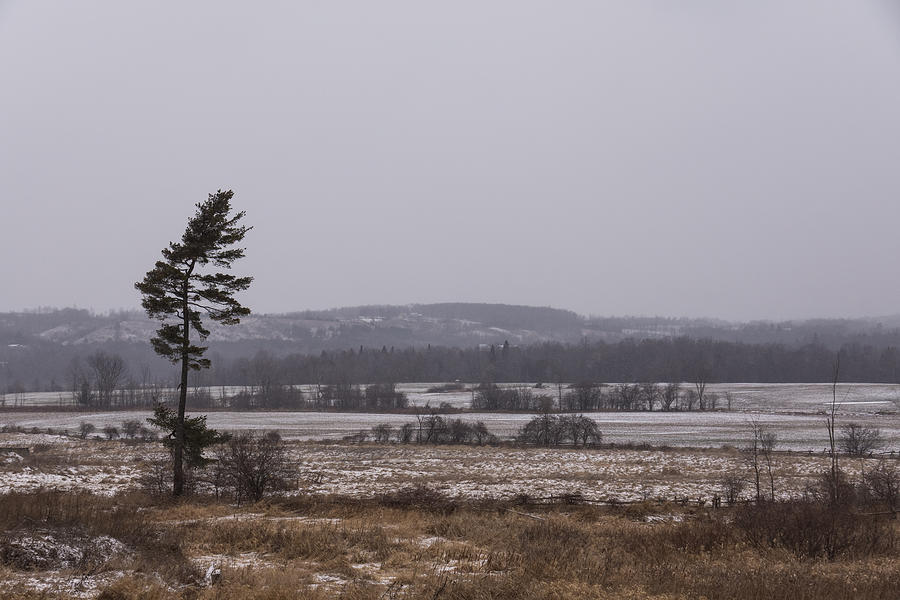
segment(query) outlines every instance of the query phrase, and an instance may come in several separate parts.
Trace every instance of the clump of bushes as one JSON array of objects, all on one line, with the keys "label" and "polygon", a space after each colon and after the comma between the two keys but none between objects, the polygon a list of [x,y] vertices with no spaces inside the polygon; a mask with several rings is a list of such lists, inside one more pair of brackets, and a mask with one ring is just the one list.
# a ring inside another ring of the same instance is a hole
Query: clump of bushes
[{"label": "clump of bushes", "polygon": [[483,421],[471,422],[465,421],[459,418],[451,419],[435,413],[419,417],[416,423],[408,422],[396,428],[386,423],[375,425],[369,432],[363,431],[343,438],[347,441],[356,442],[363,442],[371,437],[376,443],[387,443],[393,441],[404,444],[444,444],[481,445],[497,443],[497,437],[489,432]]},{"label": "clump of bushes", "polygon": [[79,426],[79,436],[81,439],[85,439],[96,430],[96,426],[92,423],[82,421]]},{"label": "clump of bushes", "polygon": [[[360,431],[345,437],[344,442],[361,443],[370,439],[377,443],[470,445],[494,445],[499,441],[496,435],[491,433],[483,421],[471,422],[459,418],[453,419],[433,412],[418,417],[416,422],[409,422],[397,427],[387,423],[378,424],[367,431]],[[551,447],[565,446],[582,447],[597,447],[602,441],[602,434],[595,420],[583,415],[554,415],[546,412],[535,417],[519,430],[515,438],[521,444]]]},{"label": "clump of bushes", "polygon": [[521,443],[548,447],[568,445],[586,447],[599,445],[603,438],[596,421],[582,415],[557,415],[545,413],[533,418],[519,430],[516,439]]},{"label": "clump of bushes", "polygon": [[140,441],[147,442],[159,440],[156,432],[137,420],[124,420],[119,428],[113,425],[106,426],[101,430],[108,440],[114,440],[118,439],[133,442]]},{"label": "clump of bushes", "polygon": [[787,501],[750,503],[739,506],[735,511],[734,524],[752,546],[759,548],[784,548],[800,558],[825,558],[832,559],[844,556],[854,558],[869,556],[888,556],[896,552],[898,545],[897,535],[890,520],[883,516],[863,514],[858,509],[866,505],[834,504],[807,498]]},{"label": "clump of bushes", "polygon": [[497,410],[506,411],[530,411],[547,410],[553,407],[554,403],[552,396],[535,393],[532,388],[526,386],[508,387],[501,387],[492,383],[483,383],[478,386],[472,401],[472,408],[476,410],[493,411]]},{"label": "clump of bushes", "polygon": [[367,385],[364,389],[357,385],[341,384],[321,386],[314,404],[315,408],[331,408],[339,410],[380,411],[387,410],[400,410],[408,407],[408,398],[404,393],[397,390],[395,385],[391,383]]}]

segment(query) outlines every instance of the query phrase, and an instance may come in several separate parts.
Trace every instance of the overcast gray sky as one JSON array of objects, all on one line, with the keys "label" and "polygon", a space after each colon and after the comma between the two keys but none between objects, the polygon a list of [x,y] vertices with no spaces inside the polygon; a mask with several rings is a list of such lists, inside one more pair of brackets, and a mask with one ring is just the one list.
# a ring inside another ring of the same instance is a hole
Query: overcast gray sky
[{"label": "overcast gray sky", "polygon": [[247,256],[241,269],[257,277],[244,299],[258,313],[372,303],[475,301],[549,305],[595,314],[701,315],[740,319],[878,315],[900,312],[900,9],[896,0],[598,1],[456,0],[452,2],[339,1],[243,2],[0,1],[0,311],[45,305],[107,309],[139,306],[132,284],[150,268],[164,245],[180,235],[194,205],[218,188],[235,190],[235,206],[248,212]]}]

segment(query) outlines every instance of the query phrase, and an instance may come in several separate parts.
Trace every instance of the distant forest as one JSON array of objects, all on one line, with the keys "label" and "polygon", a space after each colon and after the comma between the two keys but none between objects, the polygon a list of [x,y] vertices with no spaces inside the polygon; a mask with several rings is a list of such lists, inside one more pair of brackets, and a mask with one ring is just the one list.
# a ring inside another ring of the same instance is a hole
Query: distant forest
[{"label": "distant forest", "polygon": [[[230,385],[256,387],[295,384],[348,384],[458,381],[477,383],[534,382],[690,382],[702,379],[708,382],[758,382],[763,383],[830,382],[837,353],[820,344],[791,347],[779,344],[749,344],[685,338],[574,344],[545,343],[516,348],[503,343],[486,348],[360,348],[341,351],[323,351],[317,355],[293,354],[280,357],[262,350],[252,356],[229,359],[212,353],[213,368],[195,375],[194,385]],[[115,344],[87,355],[64,353],[53,371],[32,360],[5,365],[8,372],[32,372],[33,379],[8,380],[0,392],[56,391],[71,390],[92,378],[92,360],[99,354],[122,359],[122,369],[118,387],[137,387],[168,382],[172,378],[154,376],[129,356],[142,355],[136,343],[117,348]],[[896,383],[900,374],[900,350],[894,347],[877,349],[870,346],[848,345],[840,350],[840,380],[846,382]]]},{"label": "distant forest", "polygon": [[[596,319],[554,309],[497,305],[442,304],[399,307],[361,307],[287,315],[257,316],[237,339],[209,340],[212,369],[196,374],[195,385],[349,384],[462,381],[470,383],[539,382],[690,382],[702,378],[709,382],[746,382],[777,383],[830,381],[837,352],[841,354],[840,380],[847,382],[900,383],[900,332],[892,321],[848,320],[735,324],[704,320],[634,318]],[[0,314],[0,393],[11,394],[35,391],[72,391],[86,383],[99,387],[98,354],[120,361],[115,385],[134,388],[170,384],[177,370],[154,355],[146,339],[153,323],[132,312],[97,316],[84,311],[69,309]],[[312,345],[308,323],[326,323],[330,329],[316,330]],[[137,332],[131,337],[121,334],[131,326]],[[526,330],[530,336],[507,337]]]},{"label": "distant forest", "polygon": [[[545,343],[524,347],[496,345],[487,349],[477,348],[462,349],[441,347],[394,349],[360,349],[309,355],[291,355],[280,358],[266,352],[226,362],[209,373],[210,384],[259,386],[262,382],[343,384],[458,381],[479,383],[530,382],[691,382],[701,379],[708,382],[746,382],[779,383],[832,381],[836,353],[819,344],[792,348],[776,344],[748,344],[684,338],[670,339],[572,344]],[[900,351],[892,347],[879,350],[864,346],[849,345],[840,350],[840,377],[842,381],[885,383],[897,383],[900,372]]]}]

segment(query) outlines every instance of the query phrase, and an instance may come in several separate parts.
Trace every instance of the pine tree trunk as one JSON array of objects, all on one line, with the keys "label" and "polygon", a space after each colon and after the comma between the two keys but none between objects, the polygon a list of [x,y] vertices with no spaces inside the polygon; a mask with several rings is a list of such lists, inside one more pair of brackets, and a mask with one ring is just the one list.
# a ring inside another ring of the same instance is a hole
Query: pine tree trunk
[{"label": "pine tree trunk", "polygon": [[184,423],[186,402],[188,367],[188,359],[185,355],[182,360],[182,369],[179,395],[178,418],[175,431],[174,456],[173,491],[174,496],[183,496],[184,482],[183,458],[185,437],[184,434]]},{"label": "pine tree trunk", "polygon": [[[185,437],[184,426],[186,404],[188,372],[189,368],[189,357],[187,351],[187,342],[183,347],[181,371],[181,379],[179,389],[179,394],[178,417],[175,432],[174,455],[173,492],[174,496],[183,496],[184,486],[183,458]],[[185,340],[188,339],[187,333],[189,325],[187,318],[185,318],[184,326],[185,332]]]},{"label": "pine tree trunk", "polygon": [[183,329],[182,345],[181,378],[179,389],[179,396],[178,417],[175,430],[173,482],[173,495],[177,497],[184,494],[184,472],[183,459],[185,440],[184,426],[189,366],[190,329],[188,296],[189,286],[189,279],[194,267],[193,262],[187,273],[184,284],[182,301]]}]

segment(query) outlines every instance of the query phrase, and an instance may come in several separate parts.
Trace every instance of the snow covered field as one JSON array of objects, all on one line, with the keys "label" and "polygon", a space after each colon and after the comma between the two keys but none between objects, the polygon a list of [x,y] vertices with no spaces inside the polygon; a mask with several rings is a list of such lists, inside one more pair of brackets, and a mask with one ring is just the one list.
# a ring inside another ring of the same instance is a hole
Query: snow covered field
[{"label": "snow covered field", "polygon": [[[732,408],[736,410],[783,412],[815,412],[823,410],[831,401],[831,385],[818,383],[812,384],[777,384],[729,383],[707,385],[707,392],[719,394],[721,406],[726,393],[731,393],[734,400]],[[871,413],[900,410],[900,384],[840,384],[838,388],[838,398],[845,412]],[[442,384],[438,383],[397,383],[397,389],[407,394],[411,405],[437,407],[443,403],[459,408],[467,408],[471,405],[472,391],[462,391],[430,393],[426,390]],[[0,405],[25,409],[31,406],[72,406],[74,401],[70,392],[37,392],[0,396]],[[214,398],[235,395],[246,389],[239,386],[216,386],[206,388]],[[533,389],[534,393],[556,396],[558,391],[554,384],[545,384],[544,389]],[[501,384],[502,387],[533,386],[533,382],[517,384]],[[308,394],[313,393],[314,385],[297,386]],[[684,383],[684,389],[690,388],[692,384]],[[465,384],[468,389],[472,384]]]},{"label": "snow covered field", "polygon": [[[299,464],[314,477],[305,486],[308,491],[362,496],[392,492],[402,487],[424,483],[450,496],[503,498],[524,494],[537,499],[577,492],[594,501],[634,501],[647,499],[710,498],[719,492],[722,478],[727,474],[742,473],[747,467],[744,457],[737,451],[579,450],[565,449],[378,446],[341,446],[305,446],[298,457]],[[781,455],[778,460],[776,491],[780,497],[799,495],[813,477],[827,467],[827,458],[820,455]],[[848,470],[856,471],[856,466],[848,464]]]},{"label": "snow covered field", "polygon": [[[290,463],[297,469],[293,491],[366,497],[395,491],[405,487],[424,484],[452,496],[502,498],[524,493],[537,499],[577,492],[592,500],[636,501],[644,499],[709,498],[718,492],[724,475],[737,473],[750,476],[744,455],[733,449],[677,449],[667,450],[581,449],[392,445],[291,442],[289,446]],[[46,434],[37,434],[36,441],[44,446],[27,458],[0,462],[0,493],[41,489],[86,490],[107,496],[137,487],[148,460],[165,455],[159,443],[128,444],[121,442],[58,437],[56,443],[46,444]],[[779,453],[775,459],[776,491],[782,498],[799,494],[813,478],[827,468],[828,459],[820,453]],[[0,457],[6,456],[1,446],[27,446],[31,434],[0,434]],[[861,460],[844,460],[844,468],[853,476],[861,467]]]},{"label": "snow covered field", "polygon": [[[823,415],[767,412],[614,413],[587,413],[598,422],[605,442],[624,443],[648,443],[654,445],[712,447],[742,444],[751,418],[770,426],[778,435],[784,449],[820,452],[828,445]],[[208,424],[217,429],[233,431],[277,429],[284,438],[294,440],[337,439],[384,422],[396,426],[415,421],[415,415],[317,412],[213,412],[208,414]],[[26,428],[65,430],[75,434],[82,420],[94,424],[99,432],[106,425],[119,426],[124,419],[145,419],[150,413],[145,411],[92,413],[19,411],[0,413],[0,426],[8,424]],[[900,414],[843,413],[839,418],[839,424],[852,421],[879,428],[888,445],[887,449],[900,450]],[[484,421],[490,431],[503,438],[511,436],[534,415],[501,413],[466,413],[449,417],[470,421]]]},{"label": "snow covered field", "polygon": [[[741,444],[751,418],[772,427],[785,449],[820,452],[827,444],[827,435],[823,424],[825,412],[831,400],[831,386],[827,384],[715,384],[708,387],[708,392],[733,395],[733,411],[697,412],[611,412],[589,413],[598,422],[606,442],[680,446],[716,447]],[[258,412],[217,411],[208,413],[208,425],[221,430],[278,430],[284,438],[293,440],[338,439],[381,423],[397,426],[416,420],[413,414],[390,414],[276,411]],[[839,423],[857,422],[880,429],[889,449],[900,450],[900,386],[879,384],[847,384],[838,387]],[[99,432],[106,425],[120,425],[124,419],[146,419],[148,411],[116,411],[92,413],[65,411],[48,411],[46,406],[41,410],[7,410],[0,413],[0,425],[15,425],[29,430],[33,428],[76,431],[82,421],[93,423]],[[443,403],[462,408],[467,407],[471,399],[471,392],[427,393],[427,389],[435,384],[405,384],[398,387],[408,394],[412,405],[437,407]],[[466,413],[449,417],[470,421],[484,421],[491,432],[502,438],[512,437],[533,415],[505,413]],[[547,388],[544,393],[554,393],[556,388]]]}]

